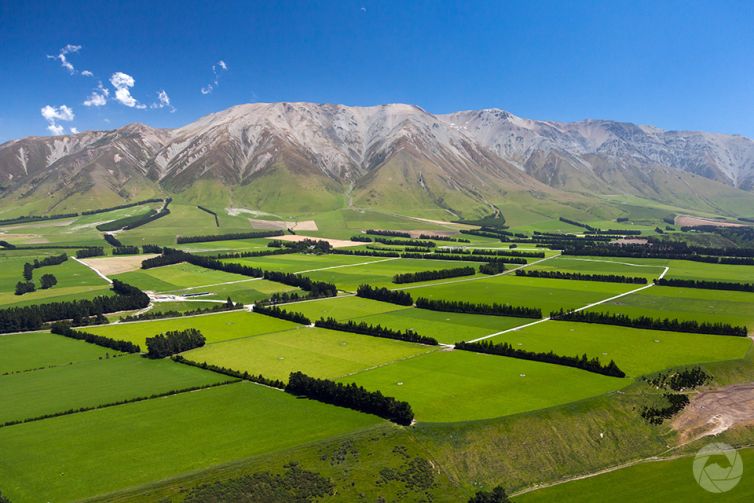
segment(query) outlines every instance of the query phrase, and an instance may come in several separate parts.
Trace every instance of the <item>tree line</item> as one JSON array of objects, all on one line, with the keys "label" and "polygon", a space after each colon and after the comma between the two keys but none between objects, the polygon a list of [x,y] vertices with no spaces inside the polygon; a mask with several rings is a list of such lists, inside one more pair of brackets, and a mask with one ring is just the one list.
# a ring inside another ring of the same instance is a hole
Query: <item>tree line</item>
[{"label": "tree line", "polygon": [[633,277],[611,274],[587,274],[574,272],[558,271],[534,270],[526,270],[520,269],[515,272],[517,276],[521,276],[541,278],[557,279],[574,280],[604,282],[640,284],[647,284],[647,279],[642,277]]},{"label": "tree line", "polygon": [[181,312],[172,310],[155,312],[151,311],[135,315],[129,315],[121,318],[120,323],[139,321],[144,321],[157,319],[182,317],[236,310],[240,310],[244,307],[242,303],[234,304],[229,297],[225,304],[216,304],[210,308],[202,308]]},{"label": "tree line", "polygon": [[79,216],[79,213],[66,213],[62,214],[57,214],[42,216],[37,216],[33,215],[17,217],[6,219],[0,220],[0,226],[24,223],[59,219],[68,218]]},{"label": "tree line", "polygon": [[533,352],[514,348],[508,343],[500,343],[494,344],[489,340],[477,342],[460,342],[455,345],[456,349],[481,353],[490,354],[572,367],[607,376],[621,378],[625,377],[625,374],[612,359],[607,365],[603,365],[597,357],[589,359],[584,353],[581,357],[575,356],[571,357],[556,354],[551,351],[546,353],[542,352]]},{"label": "tree line", "polygon": [[86,332],[75,330],[71,328],[70,324],[64,322],[52,323],[51,330],[52,333],[79,340],[111,349],[127,353],[140,353],[140,347],[130,341],[118,340]]},{"label": "tree line", "polygon": [[301,313],[297,312],[291,312],[273,305],[269,306],[261,304],[255,304],[253,311],[256,313],[265,315],[289,321],[303,325],[310,325],[312,324],[311,320]]},{"label": "tree line", "polygon": [[206,342],[205,338],[199,330],[194,328],[177,331],[170,331],[146,338],[147,354],[147,358],[157,359],[162,358],[186,351],[204,346]]},{"label": "tree line", "polygon": [[397,258],[402,257],[400,253],[392,251],[361,250],[332,249],[331,254],[345,255],[358,256],[368,256],[390,258]]},{"label": "tree line", "polygon": [[754,283],[743,283],[729,282],[698,280],[672,279],[659,278],[654,280],[655,284],[660,286],[679,287],[703,289],[725,290],[751,292],[754,292]]},{"label": "tree line", "polygon": [[351,242],[352,241],[369,243],[373,242],[373,239],[367,236],[363,235],[354,235],[350,237]]},{"label": "tree line", "polygon": [[529,262],[524,258],[513,257],[485,256],[470,254],[462,255],[443,253],[429,253],[425,254],[404,252],[399,257],[404,258],[438,260],[476,262],[492,262],[496,261],[505,263],[525,265]]},{"label": "tree line", "polygon": [[178,363],[196,367],[229,376],[253,382],[267,386],[281,389],[285,389],[285,383],[280,380],[267,378],[260,374],[257,375],[251,374],[247,371],[240,371],[204,362],[200,363],[187,359],[179,354],[171,356],[172,360]]},{"label": "tree line", "polygon": [[421,335],[414,331],[409,329],[401,331],[395,330],[379,325],[372,325],[365,322],[355,322],[351,320],[344,322],[339,322],[331,317],[326,318],[322,318],[314,323],[316,327],[348,332],[377,337],[385,338],[429,345],[438,345],[437,340],[431,337]]},{"label": "tree line", "polygon": [[464,276],[470,276],[476,274],[476,268],[467,266],[458,268],[436,270],[397,274],[393,277],[392,282],[397,284],[401,284],[425,281]]},{"label": "tree line", "polygon": [[496,275],[501,273],[506,270],[505,263],[498,261],[495,261],[486,263],[480,265],[479,270],[480,273],[490,275]]},{"label": "tree line", "polygon": [[495,303],[489,304],[472,303],[465,301],[458,301],[438,299],[430,299],[421,297],[416,299],[416,308],[438,311],[499,316],[505,316],[527,318],[538,319],[542,318],[542,314],[541,309],[529,307]]},{"label": "tree line", "polygon": [[406,306],[410,306],[413,305],[413,300],[410,294],[405,291],[395,291],[384,287],[380,288],[373,287],[367,284],[362,284],[357,289],[356,295],[359,297]]},{"label": "tree line", "polygon": [[213,216],[216,224],[216,227],[220,227],[219,218],[217,213],[203,206],[197,204],[197,208]]},{"label": "tree line", "polygon": [[365,233],[369,234],[381,236],[395,237],[404,238],[410,238],[412,237],[410,233],[403,231],[389,230],[367,229]]},{"label": "tree line", "polygon": [[219,259],[235,259],[248,258],[277,255],[296,253],[296,250],[285,248],[272,248],[274,249],[258,250],[252,250],[241,252],[231,252],[215,255],[214,258]]},{"label": "tree line", "polygon": [[112,253],[114,255],[130,255],[139,254],[139,249],[137,246],[127,245],[122,246],[113,248]]},{"label": "tree line", "polygon": [[117,239],[117,237],[109,233],[104,233],[103,236],[104,240],[109,244],[114,247],[119,247],[123,246],[122,242],[121,241]]},{"label": "tree line", "polygon": [[458,238],[449,236],[439,235],[424,234],[420,234],[418,239],[427,240],[453,242],[470,243],[470,240],[463,238]]},{"label": "tree line", "polygon": [[717,322],[713,323],[690,320],[666,319],[653,318],[646,316],[633,317],[623,314],[616,314],[604,312],[580,311],[569,311],[563,309],[550,313],[551,319],[558,321],[567,321],[614,325],[634,328],[691,333],[699,333],[706,334],[747,337],[747,330],[746,326],[734,326],[727,323]]},{"label": "tree line", "polygon": [[272,230],[270,231],[257,231],[238,233],[233,233],[209,235],[185,236],[177,236],[176,240],[177,244],[182,244],[204,242],[222,241],[273,237],[285,235],[283,230]]},{"label": "tree line", "polygon": [[103,247],[95,246],[97,247],[89,247],[77,250],[75,254],[76,258],[80,259],[105,255]]},{"label": "tree line", "polygon": [[372,241],[392,246],[410,246],[417,247],[432,248],[437,247],[435,243],[431,241],[420,240],[416,239],[394,239],[377,237]]},{"label": "tree line", "polygon": [[79,324],[87,318],[113,312],[140,309],[149,306],[149,297],[140,290],[117,280],[113,280],[112,289],[116,294],[112,296],[99,296],[89,299],[75,300],[0,309],[0,333],[34,330],[40,329],[46,322],[62,320],[72,320],[72,324]]},{"label": "tree line", "polygon": [[330,253],[333,248],[329,241],[306,238],[299,241],[292,241],[274,240],[268,243],[267,247],[284,248],[293,252],[315,254],[325,254]]},{"label": "tree line", "polygon": [[285,388],[286,392],[300,396],[303,396],[326,403],[376,415],[401,425],[407,426],[412,423],[414,416],[411,406],[407,402],[399,401],[392,397],[385,396],[379,391],[368,391],[355,383],[349,384],[336,383],[330,380],[313,378],[301,372],[292,372]]}]

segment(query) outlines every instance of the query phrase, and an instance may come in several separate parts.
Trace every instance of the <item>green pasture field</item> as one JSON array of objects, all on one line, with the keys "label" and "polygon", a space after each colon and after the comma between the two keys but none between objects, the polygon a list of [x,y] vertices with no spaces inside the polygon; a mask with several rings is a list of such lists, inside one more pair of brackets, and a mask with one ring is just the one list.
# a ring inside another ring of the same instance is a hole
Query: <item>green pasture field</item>
[{"label": "green pasture field", "polygon": [[584,479],[565,483],[529,492],[513,498],[516,503],[561,502],[589,502],[593,501],[616,502],[630,501],[635,502],[680,501],[708,502],[751,501],[754,497],[754,479],[747,475],[747,470],[754,465],[754,450],[750,448],[738,450],[744,464],[744,474],[737,486],[728,492],[720,493],[711,493],[703,489],[695,480],[693,470],[693,457],[689,456],[668,460],[646,462]]},{"label": "green pasture field", "polygon": [[[256,238],[254,239],[246,239],[202,242],[179,244],[175,244],[174,247],[188,252],[203,255],[212,255],[222,253],[237,253],[249,251],[266,251],[271,249],[267,245],[271,241],[263,238]],[[222,233],[222,229],[218,229],[217,234]],[[212,232],[206,232],[207,236],[213,234]],[[197,234],[201,233],[197,230]]]},{"label": "green pasture field", "polygon": [[[211,314],[114,324],[109,325],[86,327],[85,331],[116,339],[130,341],[139,345],[145,350],[145,339],[160,333],[191,328],[195,328],[201,331],[209,344],[234,339],[287,330],[299,326],[290,322],[267,316],[241,311],[235,311],[226,313]],[[204,303],[195,303],[199,306],[205,306]]]},{"label": "green pasture field", "polygon": [[577,308],[635,289],[642,285],[536,278],[516,277],[514,273],[493,277],[480,277],[471,281],[460,279],[439,281],[437,285],[401,287],[397,289],[409,291],[414,299],[421,297],[433,299],[458,300],[479,303],[490,303],[495,302],[530,307],[541,308],[544,316],[548,315],[550,311],[565,308]]},{"label": "green pasture field", "polygon": [[44,367],[55,366],[100,359],[107,354],[113,355],[119,353],[96,345],[45,332],[30,332],[20,334],[0,335],[0,374],[36,369]]},{"label": "green pasture field", "polygon": [[640,262],[633,262],[633,259],[627,258],[623,260],[607,257],[603,259],[597,258],[587,258],[567,256],[560,256],[526,269],[537,270],[556,271],[573,272],[585,274],[610,274],[627,276],[632,277],[642,277],[646,278],[650,281],[660,275],[663,271],[665,267],[658,265],[643,264]]},{"label": "green pasture field", "polygon": [[368,389],[379,389],[384,394],[408,401],[412,406],[418,422],[445,422],[466,421],[492,418],[545,408],[617,390],[629,385],[629,380],[609,377],[567,367],[498,356],[455,350],[436,352],[341,378],[341,382],[354,382]]},{"label": "green pasture field", "polygon": [[286,381],[292,371],[300,371],[319,378],[334,378],[437,350],[433,347],[358,334],[316,328],[300,327],[296,329],[275,333],[270,333],[217,344],[212,344],[183,353],[187,359],[198,362],[205,362]]},{"label": "green pasture field", "polygon": [[316,255],[294,254],[287,254],[283,255],[275,255],[238,259],[224,259],[225,262],[239,263],[250,266],[262,268],[262,269],[292,273],[306,273],[311,271],[334,267],[352,266],[368,262],[378,262],[385,259],[381,257],[360,256],[344,255]]},{"label": "green pasture field", "polygon": [[[70,258],[71,253],[68,249],[69,259],[61,264],[35,269],[33,273],[33,281],[37,287],[36,291],[19,296],[15,294],[15,286],[18,281],[24,281],[22,274],[24,262],[32,262],[36,258],[41,259],[46,256],[60,254],[61,250],[57,250],[52,253],[42,253],[27,251],[28,255],[15,255],[7,256],[0,251],[0,307],[18,306],[88,298],[108,294],[109,285],[92,270]],[[42,275],[47,273],[54,274],[59,283],[46,291],[39,288],[39,282]]]},{"label": "green pasture field", "polygon": [[295,303],[284,306],[289,310],[302,313],[313,320],[332,317],[340,321],[349,320],[362,321],[375,325],[380,325],[399,330],[411,329],[422,335],[431,336],[440,342],[450,344],[463,340],[467,340],[528,323],[534,320],[517,318],[431,311],[350,296],[307,302]]},{"label": "green pasture field", "polygon": [[166,360],[150,360],[137,355],[130,355],[89,361],[46,369],[0,376],[0,403],[5,404],[0,413],[0,422],[27,419],[78,408],[102,405],[127,399],[227,381],[229,377]]},{"label": "green pasture field", "polygon": [[602,363],[608,363],[612,358],[628,376],[635,377],[667,368],[716,361],[733,360],[743,358],[752,345],[748,338],[637,329],[606,325],[570,322],[549,321],[490,338],[493,343],[507,342],[515,348],[539,352],[553,351],[557,354],[570,356],[586,354],[589,358],[598,357]]},{"label": "green pasture field", "polygon": [[750,332],[754,329],[754,293],[746,292],[656,286],[593,308],[594,311],[621,313],[633,316],[648,316],[656,318],[676,318],[684,320],[696,320],[702,322],[722,322],[747,326]]},{"label": "green pasture field", "polygon": [[239,459],[280,450],[372,427],[383,422],[375,417],[309,400],[299,399],[283,392],[246,382],[218,387],[49,419],[0,429],[0,448],[4,454],[0,469],[3,494],[13,501],[61,501],[76,500],[158,480],[186,472],[203,469]]}]

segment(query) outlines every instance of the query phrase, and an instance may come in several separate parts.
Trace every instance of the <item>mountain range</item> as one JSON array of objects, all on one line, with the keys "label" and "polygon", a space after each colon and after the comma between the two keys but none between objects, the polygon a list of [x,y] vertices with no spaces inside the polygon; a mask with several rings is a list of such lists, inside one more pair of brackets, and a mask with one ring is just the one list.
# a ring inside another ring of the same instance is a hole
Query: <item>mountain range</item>
[{"label": "mountain range", "polygon": [[442,209],[459,216],[482,215],[510,200],[549,200],[581,207],[621,194],[676,207],[733,215],[754,207],[754,140],[740,136],[713,133],[663,130],[653,127],[606,120],[587,120],[573,123],[528,120],[495,108],[438,115],[413,105],[395,104],[367,107],[304,103],[257,103],[236,106],[175,129],[158,129],[137,123],[113,130],[84,132],[67,136],[29,137],[0,144],[0,209],[38,213],[107,206],[159,194],[168,194],[199,202],[207,198],[266,211],[287,212],[323,211],[347,206],[374,207],[396,211]]}]

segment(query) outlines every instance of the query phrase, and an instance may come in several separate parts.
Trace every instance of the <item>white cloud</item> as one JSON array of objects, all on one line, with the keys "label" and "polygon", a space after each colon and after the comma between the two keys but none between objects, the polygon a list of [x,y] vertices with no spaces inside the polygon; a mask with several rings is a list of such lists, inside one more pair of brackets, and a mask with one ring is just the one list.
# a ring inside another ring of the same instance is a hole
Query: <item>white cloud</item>
[{"label": "white cloud", "polygon": [[87,77],[92,77],[95,75],[89,70],[85,70],[81,72],[81,75]]},{"label": "white cloud", "polygon": [[86,106],[89,107],[93,106],[96,107],[104,106],[107,102],[107,98],[110,92],[108,89],[103,86],[102,82],[99,82],[96,90],[92,91],[91,95],[82,103]]},{"label": "white cloud", "polygon": [[71,133],[74,134],[78,134],[79,132],[78,128],[74,127],[71,127],[70,130]]},{"label": "white cloud", "polygon": [[122,104],[128,107],[142,109],[146,107],[145,105],[141,104],[131,95],[130,88],[134,87],[135,83],[135,79],[131,76],[122,72],[116,72],[110,77],[110,82],[115,89],[115,99]]},{"label": "white cloud", "polygon": [[76,53],[83,47],[79,45],[67,44],[65,47],[61,48],[58,55],[47,55],[47,59],[52,59],[60,61],[62,67],[66,70],[72,75],[76,73],[76,71],[72,63],[68,60],[67,55]]},{"label": "white cloud", "polygon": [[168,108],[172,114],[176,110],[171,104],[170,98],[165,90],[160,90],[157,94],[158,102],[152,103],[149,107],[153,109],[157,109]]},{"label": "white cloud", "polygon": [[75,117],[73,110],[64,104],[58,107],[47,105],[39,110],[42,116],[48,123],[47,129],[54,135],[60,135],[64,134],[64,126],[57,124],[57,121],[72,121]]},{"label": "white cloud", "polygon": [[219,86],[220,74],[228,70],[228,67],[224,60],[219,60],[217,63],[212,65],[212,71],[214,76],[213,81],[200,89],[201,93],[205,95],[212,93],[215,88]]}]

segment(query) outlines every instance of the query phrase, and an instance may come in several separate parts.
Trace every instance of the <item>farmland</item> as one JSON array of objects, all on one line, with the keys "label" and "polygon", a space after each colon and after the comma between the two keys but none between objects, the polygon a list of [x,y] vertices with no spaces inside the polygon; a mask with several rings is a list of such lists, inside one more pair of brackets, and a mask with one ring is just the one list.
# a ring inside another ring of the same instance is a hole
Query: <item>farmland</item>
[{"label": "farmland", "polygon": [[[117,235],[124,244],[159,244],[200,256],[250,252],[254,255],[220,259],[222,266],[165,260],[163,265],[141,269],[141,261],[160,252],[118,258],[94,228],[97,223],[130,217],[146,210],[131,208],[59,221],[24,224],[13,232],[38,233],[49,243],[103,246],[104,256],[34,269],[35,282],[48,270],[59,278],[55,287],[15,296],[25,263],[61,253],[60,249],[0,250],[0,298],[5,308],[118,295],[102,276],[125,283],[148,298],[150,305],[83,319],[74,312],[61,320],[83,324],[73,330],[96,336],[90,343],[50,333],[49,328],[0,336],[0,400],[7,405],[0,416],[0,446],[7,455],[0,465],[0,492],[14,501],[99,499],[118,501],[183,501],[191,487],[266,470],[277,473],[294,461],[329,478],[341,500],[405,500],[464,501],[477,490],[501,484],[513,493],[563,477],[584,475],[631,460],[675,452],[678,435],[667,421],[651,425],[641,415],[645,407],[662,405],[664,391],[646,383],[659,373],[699,368],[710,375],[706,387],[754,380],[751,338],[548,320],[550,311],[579,309],[643,316],[754,326],[754,293],[652,285],[656,277],[743,282],[752,267],[675,260],[563,255],[560,250],[457,232],[472,226],[416,220],[372,211],[340,211],[289,217],[289,221],[315,220],[318,230],[296,233],[344,240],[370,229],[443,233],[469,242],[434,240],[436,247],[494,248],[504,253],[543,252],[544,259],[531,257],[488,275],[478,271],[485,262],[419,258],[369,256],[379,251],[404,252],[408,245],[366,243],[344,249],[363,255],[323,252],[312,245],[282,255],[261,238],[175,244],[176,236],[249,231],[274,216],[218,213],[220,229],[196,228],[195,220],[216,224],[210,214],[177,200],[168,216]],[[283,389],[295,371],[353,391],[354,385],[409,406],[414,422],[400,427],[359,403],[344,406],[325,396],[297,397]],[[596,477],[517,495],[515,501],[602,493],[606,484],[629,484],[645,464]],[[174,358],[151,359],[116,344],[131,342],[146,352],[148,337],[194,330],[202,336],[201,344],[175,350]],[[521,210],[519,232],[581,231],[560,220],[542,220]],[[473,266],[475,274],[395,284],[394,275],[459,268]],[[508,356],[463,351],[453,344],[474,340],[507,345]],[[541,310],[542,318],[509,316],[489,309],[494,303]],[[608,376],[578,362],[581,358],[615,366],[622,374]],[[457,311],[414,305],[418,298],[455,302]],[[363,284],[390,292],[371,299],[354,295]],[[518,269],[564,274],[560,279],[515,275]],[[245,274],[236,264],[274,272],[267,280]],[[311,327],[319,318],[331,318],[352,327]],[[620,276],[646,278],[647,283],[619,282]],[[669,479],[676,480],[674,461],[667,461]],[[662,492],[664,478],[646,478]],[[212,307],[218,312],[180,314]],[[625,224],[649,232],[654,226]],[[225,306],[228,298],[245,306]],[[54,464],[40,464],[38,459],[56,459]],[[112,269],[116,261],[129,267]]]}]

